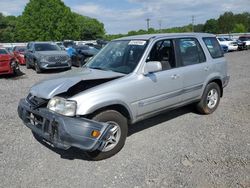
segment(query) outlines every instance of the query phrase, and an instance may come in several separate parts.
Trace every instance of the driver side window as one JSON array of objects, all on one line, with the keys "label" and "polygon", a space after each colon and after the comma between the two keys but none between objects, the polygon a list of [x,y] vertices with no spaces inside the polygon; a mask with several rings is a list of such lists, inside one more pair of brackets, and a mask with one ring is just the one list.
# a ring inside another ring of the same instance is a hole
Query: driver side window
[{"label": "driver side window", "polygon": [[174,49],[173,40],[167,39],[169,40],[164,40],[156,42],[152,48],[150,54],[149,52],[149,56],[147,58],[147,62],[152,61],[157,61],[161,63],[162,67],[162,71],[171,69],[176,67],[176,63]]}]

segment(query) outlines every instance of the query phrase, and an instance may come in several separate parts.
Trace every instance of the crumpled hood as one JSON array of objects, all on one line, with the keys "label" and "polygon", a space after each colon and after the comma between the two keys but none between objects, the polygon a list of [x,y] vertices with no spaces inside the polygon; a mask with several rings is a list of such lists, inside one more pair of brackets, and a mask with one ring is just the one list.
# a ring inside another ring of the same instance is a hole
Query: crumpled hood
[{"label": "crumpled hood", "polygon": [[32,86],[31,90],[30,88],[30,93],[34,96],[46,99],[49,99],[58,94],[66,92],[70,88],[81,81],[85,80],[106,79],[120,77],[124,76],[124,74],[110,71],[94,70],[96,69],[94,69],[83,68],[79,70],[79,69],[66,73],[60,74],[56,76],[46,80],[40,82]]}]

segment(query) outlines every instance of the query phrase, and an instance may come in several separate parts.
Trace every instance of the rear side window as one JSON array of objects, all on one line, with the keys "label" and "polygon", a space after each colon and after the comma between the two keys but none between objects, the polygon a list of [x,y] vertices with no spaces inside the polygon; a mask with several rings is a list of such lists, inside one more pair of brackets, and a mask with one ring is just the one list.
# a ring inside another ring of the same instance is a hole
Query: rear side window
[{"label": "rear side window", "polygon": [[214,58],[219,58],[224,56],[220,45],[215,37],[207,37],[203,38],[203,40],[209,52],[213,59]]},{"label": "rear side window", "polygon": [[204,53],[197,39],[193,38],[183,38],[177,40],[177,45],[179,48],[182,65],[182,66],[186,66],[196,64],[198,64],[206,61],[206,58]]}]

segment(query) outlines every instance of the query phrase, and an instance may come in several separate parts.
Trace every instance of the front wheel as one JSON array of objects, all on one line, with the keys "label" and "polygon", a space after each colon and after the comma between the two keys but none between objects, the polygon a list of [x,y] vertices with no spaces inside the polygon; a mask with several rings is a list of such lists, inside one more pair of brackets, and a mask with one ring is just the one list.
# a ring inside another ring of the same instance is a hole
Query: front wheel
[{"label": "front wheel", "polygon": [[104,122],[110,124],[111,126],[109,133],[99,148],[100,149],[91,152],[87,152],[87,154],[91,160],[100,160],[108,158],[114,155],[120,151],[124,145],[127,136],[128,128],[127,118],[125,117],[120,113],[114,110],[107,110],[102,112],[101,112],[96,115],[92,118],[92,120],[100,122]]},{"label": "front wheel", "polygon": [[201,100],[197,105],[197,109],[200,113],[205,114],[210,114],[214,112],[218,106],[220,101],[221,92],[220,88],[217,83],[213,82],[207,85],[205,89]]},{"label": "front wheel", "polygon": [[27,69],[30,69],[31,67],[27,58],[25,58],[26,66]]},{"label": "front wheel", "polygon": [[38,74],[42,72],[42,71],[37,62],[35,62],[35,70],[37,74],[38,72]]}]

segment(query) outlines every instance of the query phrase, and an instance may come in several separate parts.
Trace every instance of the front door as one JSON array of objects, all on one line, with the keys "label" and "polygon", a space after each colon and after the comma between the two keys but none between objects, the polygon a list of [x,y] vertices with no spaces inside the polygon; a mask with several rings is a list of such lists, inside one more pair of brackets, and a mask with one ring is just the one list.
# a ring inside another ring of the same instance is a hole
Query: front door
[{"label": "front door", "polygon": [[157,61],[161,62],[163,70],[159,72],[153,73],[146,75],[140,75],[136,83],[138,86],[137,91],[139,94],[138,108],[138,112],[137,116],[146,116],[149,114],[163,110],[176,104],[181,101],[181,92],[183,85],[183,78],[176,65],[174,43],[171,39],[167,39],[165,40],[161,40],[156,42],[152,48],[147,58],[147,62],[152,61]]}]

